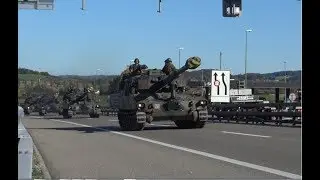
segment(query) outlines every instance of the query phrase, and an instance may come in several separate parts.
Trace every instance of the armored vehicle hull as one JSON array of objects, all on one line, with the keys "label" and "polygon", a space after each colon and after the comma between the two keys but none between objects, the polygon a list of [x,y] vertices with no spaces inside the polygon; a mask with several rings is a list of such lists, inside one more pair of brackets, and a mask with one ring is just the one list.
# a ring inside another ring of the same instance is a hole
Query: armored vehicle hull
[{"label": "armored vehicle hull", "polygon": [[208,119],[207,102],[206,97],[201,94],[200,96],[185,90],[177,85],[175,81],[179,76],[187,70],[197,68],[200,64],[201,60],[197,57],[192,57],[187,60],[186,65],[169,75],[165,75],[161,71],[156,69],[147,71],[147,73],[124,79],[120,82],[125,87],[120,87],[121,89],[120,93],[110,95],[110,105],[118,109],[118,118],[120,127],[124,130],[143,130],[146,124],[153,121],[172,120],[180,128],[203,128]]}]

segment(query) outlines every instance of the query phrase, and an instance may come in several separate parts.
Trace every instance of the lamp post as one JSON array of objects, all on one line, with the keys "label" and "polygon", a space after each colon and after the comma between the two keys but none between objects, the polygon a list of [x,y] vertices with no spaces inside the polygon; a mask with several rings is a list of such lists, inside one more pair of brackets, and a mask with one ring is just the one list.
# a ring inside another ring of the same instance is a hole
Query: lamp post
[{"label": "lamp post", "polygon": [[220,66],[220,70],[222,70],[222,52],[220,52],[219,55]]},{"label": "lamp post", "polygon": [[251,29],[247,29],[245,32],[245,73],[244,71],[245,75],[245,84],[244,85],[246,89],[247,87],[247,36],[248,32],[252,32],[252,30]]},{"label": "lamp post", "polygon": [[180,69],[180,65],[181,55],[181,50],[185,49],[181,47],[177,50],[179,50],[179,67]]},{"label": "lamp post", "polygon": [[[287,81],[287,77],[286,66],[287,61],[283,61],[284,67],[284,75],[285,73],[284,78],[284,82],[286,85]],[[287,100],[287,96],[286,87],[285,89],[285,93],[284,94],[285,98],[284,99],[286,103]]]}]

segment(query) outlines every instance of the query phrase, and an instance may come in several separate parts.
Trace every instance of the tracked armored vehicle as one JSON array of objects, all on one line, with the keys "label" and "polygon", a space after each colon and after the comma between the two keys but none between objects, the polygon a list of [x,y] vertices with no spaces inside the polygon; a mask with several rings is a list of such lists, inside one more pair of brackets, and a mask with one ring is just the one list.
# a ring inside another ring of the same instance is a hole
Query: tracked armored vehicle
[{"label": "tracked armored vehicle", "polygon": [[192,57],[187,60],[185,65],[176,71],[169,75],[165,75],[161,70],[155,69],[151,69],[147,70],[141,74],[126,78],[121,80],[119,90],[120,88],[120,93],[110,95],[110,99],[118,110],[118,118],[120,127],[124,130],[143,130],[146,123],[151,123],[152,121],[171,120],[180,128],[203,128],[208,118],[207,101],[204,96],[199,96],[188,93],[182,88],[177,85],[175,80],[183,73],[190,69],[195,69],[201,65],[201,59],[197,57]]},{"label": "tracked armored vehicle", "polygon": [[62,110],[60,114],[65,118],[71,118],[73,115],[78,114],[88,114],[92,118],[99,118],[101,111],[100,107],[94,100],[90,95],[90,93],[94,90],[92,89],[88,89],[84,88],[83,92],[75,90],[76,89],[69,89],[69,90],[65,95],[64,93],[63,100],[61,106],[62,106]]},{"label": "tracked armored vehicle", "polygon": [[24,104],[24,111],[25,115],[29,115],[32,112],[38,112],[40,116],[43,116],[49,112],[57,111],[56,110],[56,104],[58,104],[58,103],[54,95],[46,94],[34,94],[25,99]]}]

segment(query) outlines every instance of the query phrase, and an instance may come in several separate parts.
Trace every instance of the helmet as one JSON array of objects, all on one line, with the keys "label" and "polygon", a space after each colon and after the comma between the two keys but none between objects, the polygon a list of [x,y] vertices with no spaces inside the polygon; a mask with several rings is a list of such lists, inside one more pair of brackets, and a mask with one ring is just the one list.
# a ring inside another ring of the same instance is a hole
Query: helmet
[{"label": "helmet", "polygon": [[135,58],[134,61],[135,63],[139,63],[139,59],[137,58]]},{"label": "helmet", "polygon": [[171,58],[167,58],[164,62],[167,63],[172,62]]}]

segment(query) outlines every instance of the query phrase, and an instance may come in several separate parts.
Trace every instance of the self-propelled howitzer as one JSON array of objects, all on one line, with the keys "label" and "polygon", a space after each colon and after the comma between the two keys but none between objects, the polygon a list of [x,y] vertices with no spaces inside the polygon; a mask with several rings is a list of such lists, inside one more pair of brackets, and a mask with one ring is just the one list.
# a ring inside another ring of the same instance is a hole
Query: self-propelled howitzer
[{"label": "self-propelled howitzer", "polygon": [[92,93],[93,89],[88,89],[84,88],[83,92],[77,92],[74,90],[70,89],[63,97],[62,107],[62,111],[61,113],[64,118],[71,118],[73,114],[77,114],[77,109],[81,112],[85,114],[90,114],[88,115],[92,118],[99,118],[101,111],[100,106],[96,104],[96,102],[90,97],[90,93]]},{"label": "self-propelled howitzer", "polygon": [[185,65],[176,71],[169,75],[165,75],[161,70],[155,69],[151,69],[142,74],[131,77],[124,80],[124,85],[119,94],[110,96],[110,101],[117,101],[118,117],[121,128],[125,130],[142,130],[146,123],[150,123],[153,121],[170,120],[174,121],[177,126],[181,128],[203,128],[208,118],[207,106],[207,102],[204,96],[196,96],[189,92],[185,92],[183,88],[179,87],[175,81],[181,75],[189,69],[195,69],[199,67],[201,63],[201,59],[198,57],[192,57],[187,60]]}]

